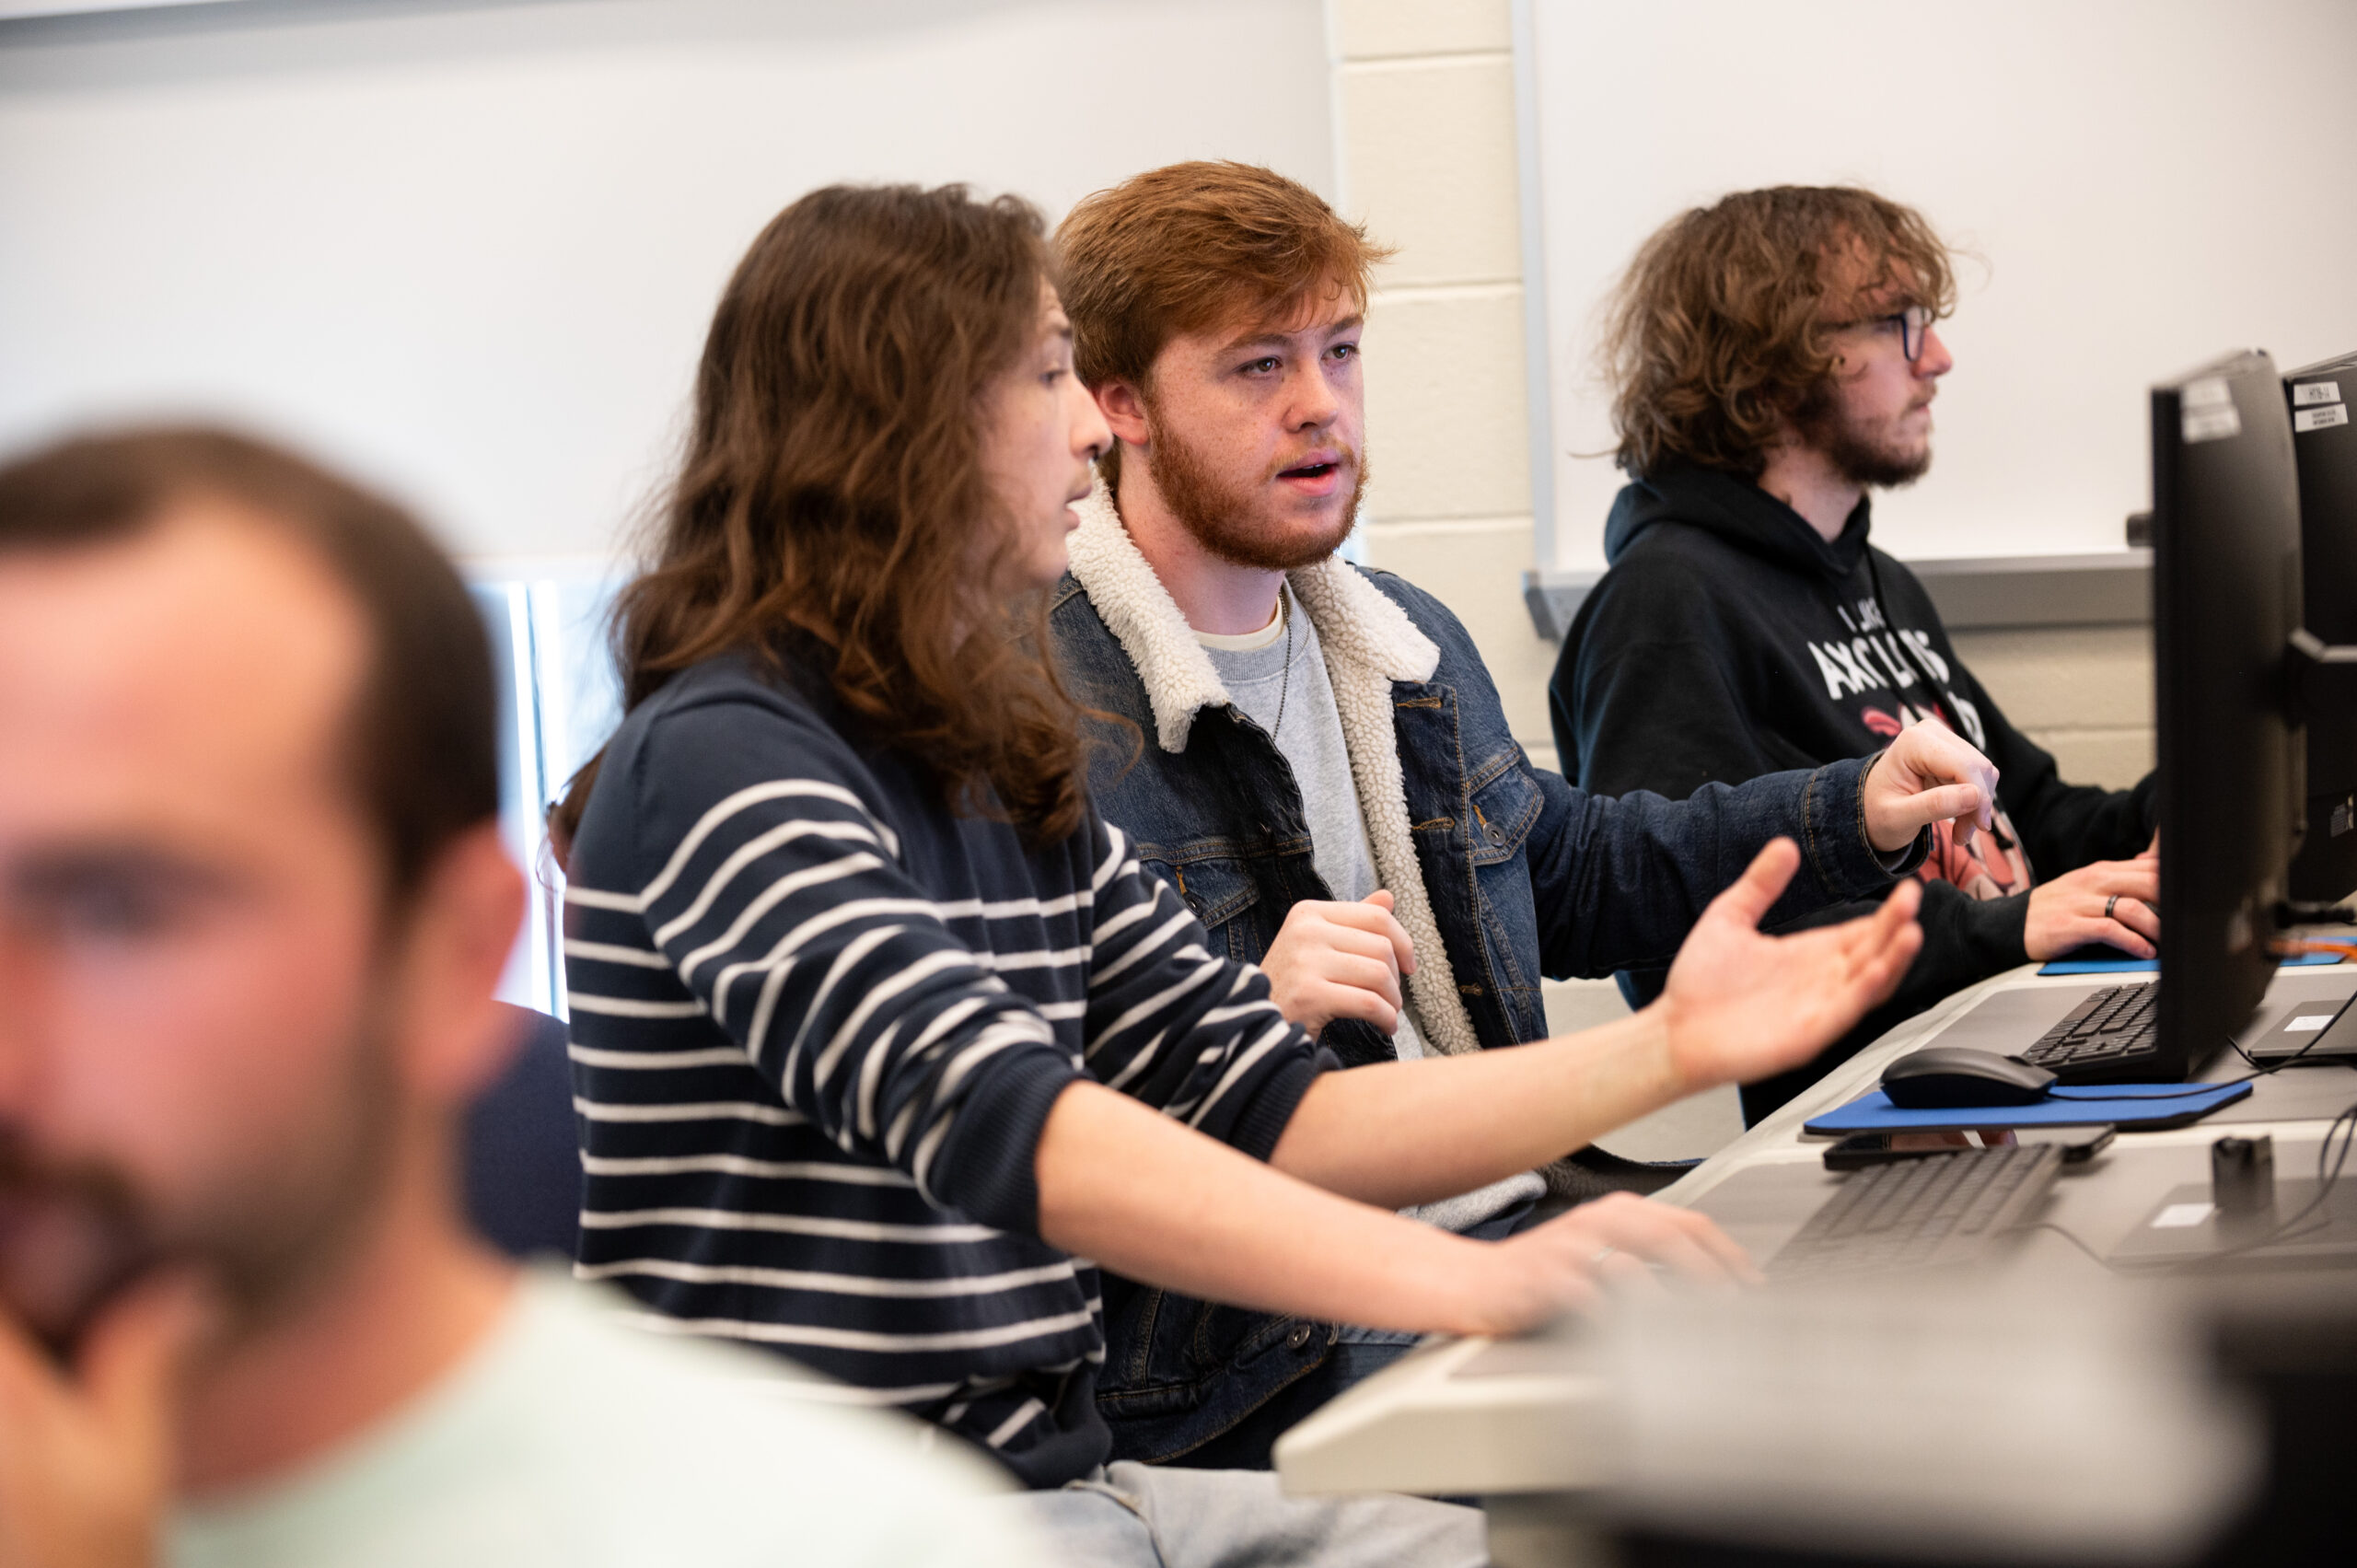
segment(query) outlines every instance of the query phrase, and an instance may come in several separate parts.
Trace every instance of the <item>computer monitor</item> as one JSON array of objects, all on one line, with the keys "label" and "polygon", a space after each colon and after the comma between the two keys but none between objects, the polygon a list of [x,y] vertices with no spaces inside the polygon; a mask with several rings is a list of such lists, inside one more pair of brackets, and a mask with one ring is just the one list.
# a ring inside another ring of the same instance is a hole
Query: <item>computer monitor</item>
[{"label": "computer monitor", "polygon": [[2300,504],[2291,423],[2276,366],[2263,352],[2238,353],[2151,389],[2154,643],[2161,838],[2162,977],[2156,1040],[2165,1067],[2189,1076],[2235,1038],[2259,1002],[2277,961],[2270,946],[2286,890],[2286,868],[2299,843],[2305,787],[2300,727],[2288,677],[2287,648],[2303,618]]},{"label": "computer monitor", "polygon": [[[2305,628],[2328,645],[2357,645],[2357,427],[2349,421],[2349,400],[2357,399],[2357,353],[2287,372],[2282,377],[2299,475]],[[2357,724],[2347,714],[2311,713],[2306,729],[2305,838],[2289,870],[2289,893],[2295,905],[2324,906],[2339,903],[2357,890]]]}]

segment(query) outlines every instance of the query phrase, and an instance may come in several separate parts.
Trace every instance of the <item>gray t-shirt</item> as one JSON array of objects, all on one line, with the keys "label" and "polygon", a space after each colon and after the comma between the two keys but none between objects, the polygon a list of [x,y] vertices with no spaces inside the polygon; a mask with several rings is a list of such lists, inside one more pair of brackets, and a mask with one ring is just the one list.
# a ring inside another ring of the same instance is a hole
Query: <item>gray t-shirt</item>
[{"label": "gray t-shirt", "polygon": [[[1310,828],[1314,866],[1336,900],[1360,901],[1380,888],[1338,709],[1314,624],[1295,600],[1265,632],[1238,637],[1197,633],[1237,707],[1272,738],[1295,776]],[[1411,1215],[1452,1230],[1463,1231],[1525,1199],[1539,1196],[1544,1184],[1535,1173],[1527,1173],[1453,1199],[1407,1211]],[[1411,1006],[1402,1007],[1393,1042],[1397,1057],[1405,1062],[1427,1054]]]},{"label": "gray t-shirt", "polygon": [[[1274,639],[1249,650],[1228,645],[1270,635],[1267,632],[1245,638],[1199,636],[1237,706],[1264,730],[1271,731],[1300,789],[1310,829],[1315,868],[1337,901],[1361,901],[1380,889],[1336,703],[1314,625],[1295,602],[1290,607],[1291,676],[1287,679],[1287,628],[1273,626]],[[1410,1008],[1402,1008],[1393,1043],[1399,1060],[1411,1060],[1426,1054]]]}]

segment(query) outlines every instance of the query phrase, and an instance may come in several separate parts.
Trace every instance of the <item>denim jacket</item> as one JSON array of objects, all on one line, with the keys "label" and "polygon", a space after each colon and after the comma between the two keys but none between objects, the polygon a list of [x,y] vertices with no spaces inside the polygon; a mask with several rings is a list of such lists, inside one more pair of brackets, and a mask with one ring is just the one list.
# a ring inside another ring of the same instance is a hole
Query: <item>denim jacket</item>
[{"label": "denim jacket", "polygon": [[[1494,687],[1464,627],[1436,600],[1397,576],[1331,561],[1291,575],[1296,600],[1318,625],[1349,737],[1353,690],[1342,662],[1356,654],[1424,673],[1376,684],[1396,750],[1402,821],[1421,889],[1386,867],[1384,813],[1367,812],[1378,873],[1402,906],[1427,903],[1445,964],[1433,965],[1430,940],[1417,940],[1419,970],[1446,972],[1477,1049],[1510,1046],[1547,1036],[1540,979],[1606,976],[1620,969],[1666,967],[1706,902],[1736,879],[1769,839],[1788,834],[1803,848],[1803,867],[1763,924],[1783,924],[1826,904],[1876,893],[1923,858],[1926,837],[1898,858],[1882,857],[1866,839],[1860,784],[1872,758],[1701,789],[1685,803],[1641,793],[1615,799],[1586,795],[1531,763],[1511,733]],[[1074,569],[1051,594],[1050,620],[1060,670],[1079,703],[1137,726],[1100,724],[1091,787],[1101,814],[1131,835],[1142,863],[1174,885],[1226,957],[1259,962],[1296,900],[1333,897],[1314,868],[1307,820],[1293,771],[1268,734],[1232,705],[1168,595],[1128,540],[1100,487],[1073,542]],[[1108,1352],[1098,1399],[1116,1433],[1116,1456],[1155,1461],[1178,1458],[1221,1435],[1325,1360],[1334,1341],[1329,1327],[1197,1302],[1107,1277]],[[1393,1058],[1390,1040],[1364,1023],[1338,1019],[1319,1038],[1348,1066]],[[1437,997],[1411,993],[1429,1045],[1452,1050]],[[1353,771],[1388,765],[1353,742]],[[1621,1182],[1596,1179],[1588,1195]]]}]

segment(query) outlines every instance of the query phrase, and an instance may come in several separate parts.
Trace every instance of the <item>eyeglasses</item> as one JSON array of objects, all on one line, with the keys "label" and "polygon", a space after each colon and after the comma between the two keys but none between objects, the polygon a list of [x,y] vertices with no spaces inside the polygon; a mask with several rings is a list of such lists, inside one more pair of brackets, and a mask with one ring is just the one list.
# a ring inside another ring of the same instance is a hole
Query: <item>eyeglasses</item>
[{"label": "eyeglasses", "polygon": [[1928,333],[1934,319],[1928,308],[1919,304],[1910,304],[1899,312],[1883,316],[1829,324],[1826,331],[1841,331],[1862,327],[1896,328],[1901,341],[1903,355],[1910,364],[1918,360],[1927,345]]}]

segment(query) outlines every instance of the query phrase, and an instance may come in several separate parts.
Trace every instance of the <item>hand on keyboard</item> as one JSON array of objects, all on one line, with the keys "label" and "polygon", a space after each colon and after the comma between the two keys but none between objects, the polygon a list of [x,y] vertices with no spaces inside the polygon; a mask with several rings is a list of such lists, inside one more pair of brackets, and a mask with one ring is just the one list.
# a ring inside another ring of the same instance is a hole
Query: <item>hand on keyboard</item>
[{"label": "hand on keyboard", "polygon": [[1483,1332],[1514,1333],[1538,1327],[1569,1309],[1591,1305],[1608,1286],[1658,1289],[1655,1267],[1679,1280],[1706,1284],[1758,1283],[1762,1276],[1749,1256],[1706,1215],[1620,1191],[1581,1205],[1552,1220],[1488,1248],[1492,1276],[1477,1283],[1476,1302],[1484,1318]]},{"label": "hand on keyboard", "polygon": [[1875,914],[1780,938],[1759,933],[1757,923],[1781,895],[1799,865],[1799,852],[1789,839],[1777,839],[1762,851],[1739,880],[1710,904],[1677,955],[1658,1007],[1673,1068],[1686,1094],[1731,1081],[1748,1082],[1807,1061],[1893,991],[1921,946],[1922,933],[1914,919],[1921,889],[1911,879],[1894,889]]},{"label": "hand on keyboard", "polygon": [[2035,887],[2029,894],[2024,942],[2029,959],[2042,963],[2086,944],[2105,943],[2142,959],[2155,957],[2161,929],[2157,911],[2160,872],[2157,854],[2150,851],[2131,860],[2096,862]]}]

